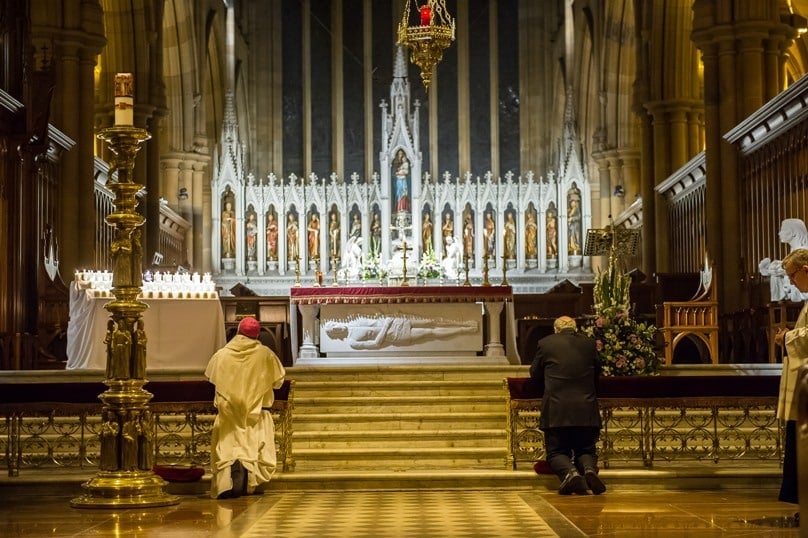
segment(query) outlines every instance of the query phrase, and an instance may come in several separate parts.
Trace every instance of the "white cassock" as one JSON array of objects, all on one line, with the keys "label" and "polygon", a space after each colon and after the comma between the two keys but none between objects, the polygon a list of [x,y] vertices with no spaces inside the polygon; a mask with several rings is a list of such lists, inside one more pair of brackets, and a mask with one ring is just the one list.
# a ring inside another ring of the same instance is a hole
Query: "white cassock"
[{"label": "white cassock", "polygon": [[234,488],[229,467],[239,459],[248,473],[247,493],[252,493],[258,485],[269,481],[276,468],[276,452],[274,438],[274,424],[268,408],[272,406],[274,399],[273,388],[281,388],[286,373],[276,354],[257,340],[239,334],[213,355],[204,373],[216,389],[214,404],[219,411],[214,423],[211,438],[211,496],[215,498],[221,493]]}]

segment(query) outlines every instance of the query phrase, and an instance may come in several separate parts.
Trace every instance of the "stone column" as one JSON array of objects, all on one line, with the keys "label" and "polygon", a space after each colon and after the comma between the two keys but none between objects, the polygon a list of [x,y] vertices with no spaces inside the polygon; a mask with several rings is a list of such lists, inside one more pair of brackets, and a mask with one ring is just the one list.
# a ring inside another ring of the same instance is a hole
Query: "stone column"
[{"label": "stone column", "polygon": [[504,356],[505,352],[504,347],[500,340],[501,316],[504,304],[503,302],[485,302],[484,305],[486,313],[488,317],[488,342],[484,347],[486,356]]},{"label": "stone column", "polygon": [[302,336],[302,343],[299,349],[298,358],[315,358],[319,357],[319,349],[315,342],[315,330],[317,330],[317,317],[319,313],[319,305],[315,304],[301,304],[297,306],[301,312],[303,329]]}]

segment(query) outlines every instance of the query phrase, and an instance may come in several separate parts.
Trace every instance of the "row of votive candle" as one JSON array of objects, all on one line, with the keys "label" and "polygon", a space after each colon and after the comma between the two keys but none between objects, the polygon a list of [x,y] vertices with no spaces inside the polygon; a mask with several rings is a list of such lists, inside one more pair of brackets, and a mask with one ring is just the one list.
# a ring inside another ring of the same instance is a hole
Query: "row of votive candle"
[{"label": "row of votive candle", "polygon": [[[147,271],[143,276],[143,283],[141,287],[141,297],[146,298],[217,298],[216,285],[208,272],[203,275],[186,273],[152,273]],[[95,297],[107,297],[111,296],[113,273],[108,271],[93,271],[83,270],[75,272],[75,279],[82,289],[91,289]]]}]

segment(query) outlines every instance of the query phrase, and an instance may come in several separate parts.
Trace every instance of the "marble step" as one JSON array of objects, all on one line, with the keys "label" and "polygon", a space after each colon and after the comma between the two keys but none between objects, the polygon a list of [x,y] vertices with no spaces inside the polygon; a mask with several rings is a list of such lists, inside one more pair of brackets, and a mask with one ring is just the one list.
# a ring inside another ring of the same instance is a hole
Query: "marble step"
[{"label": "marble step", "polygon": [[363,380],[346,383],[339,381],[302,381],[296,382],[295,389],[296,398],[304,399],[313,394],[319,397],[341,396],[345,397],[350,396],[362,397],[371,396],[395,396],[417,394],[423,396],[484,395],[504,397],[505,391],[502,381],[481,380],[483,381],[465,380]]},{"label": "marble step", "polygon": [[502,448],[490,447],[430,447],[386,448],[382,447],[362,448],[316,449],[295,448],[294,455],[296,463],[295,472],[329,469],[334,470],[395,470],[400,471],[434,469],[500,469],[505,467],[506,450],[503,443]]},{"label": "marble step", "polygon": [[341,397],[324,397],[308,398],[295,396],[295,417],[308,413],[337,413],[350,414],[389,412],[394,413],[414,413],[463,412],[504,411],[506,405],[504,397],[468,395],[458,396],[424,396],[416,394],[407,396]]},{"label": "marble step", "polygon": [[430,430],[364,430],[342,431],[298,431],[293,434],[293,440],[295,453],[302,449],[328,449],[371,448],[384,449],[387,453],[404,448],[477,448],[483,447],[496,448],[504,451],[506,446],[506,433],[504,429],[434,429]]},{"label": "marble step", "polygon": [[294,420],[294,428],[297,432],[310,431],[337,431],[367,429],[404,430],[430,430],[451,428],[460,425],[465,428],[472,429],[493,429],[502,428],[507,421],[504,409],[499,411],[489,412],[418,413],[365,413],[361,414],[327,413],[320,414],[308,413],[296,414]]}]

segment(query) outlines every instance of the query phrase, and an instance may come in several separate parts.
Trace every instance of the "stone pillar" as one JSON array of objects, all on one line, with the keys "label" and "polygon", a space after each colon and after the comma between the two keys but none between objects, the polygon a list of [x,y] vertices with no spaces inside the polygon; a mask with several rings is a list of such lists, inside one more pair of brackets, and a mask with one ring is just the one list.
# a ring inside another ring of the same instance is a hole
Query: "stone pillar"
[{"label": "stone pillar", "polygon": [[755,9],[738,10],[733,0],[697,0],[693,6],[694,17],[692,39],[702,54],[704,70],[704,94],[707,184],[705,206],[708,255],[713,259],[714,273],[719,286],[717,291],[721,312],[732,312],[748,306],[748,293],[737,293],[747,287],[747,277],[744,273],[738,227],[740,223],[738,154],[734,147],[723,139],[723,135],[777,94],[784,85],[783,74],[784,54],[797,32],[782,21],[777,0],[761,0],[755,3]]},{"label": "stone pillar", "polygon": [[319,305],[315,304],[301,304],[297,306],[301,310],[302,324],[302,343],[299,349],[298,358],[317,358],[319,355],[319,350],[315,338],[315,331],[317,327],[316,319],[319,313]]},{"label": "stone pillar", "polygon": [[484,305],[486,313],[488,317],[488,342],[485,346],[485,356],[505,356],[505,352],[504,347],[500,340],[501,320],[501,316],[504,304],[503,302],[485,302]]}]

